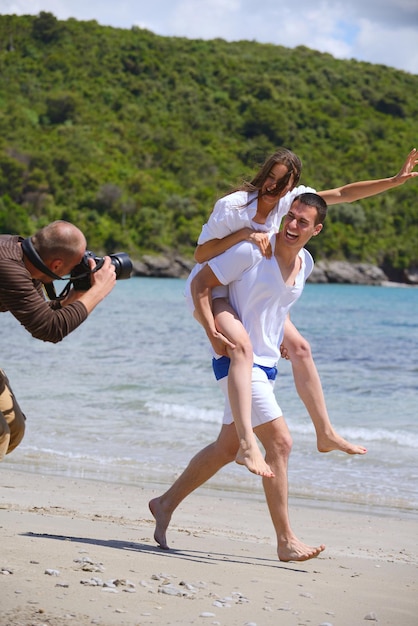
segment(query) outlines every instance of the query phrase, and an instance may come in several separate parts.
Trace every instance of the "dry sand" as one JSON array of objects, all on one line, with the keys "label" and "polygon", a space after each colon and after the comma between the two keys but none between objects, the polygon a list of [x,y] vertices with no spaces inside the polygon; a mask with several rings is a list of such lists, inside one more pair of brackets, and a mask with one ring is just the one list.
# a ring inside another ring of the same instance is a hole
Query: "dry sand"
[{"label": "dry sand", "polygon": [[281,563],[277,560],[273,530],[264,501],[259,496],[246,497],[242,494],[201,490],[189,497],[175,513],[168,535],[171,551],[163,551],[156,546],[153,537],[154,524],[148,509],[148,500],[164,490],[151,485],[136,487],[25,473],[11,470],[4,461],[1,466],[0,507],[0,626],[88,626],[192,625],[254,626],[418,626],[418,548],[417,517],[390,512],[365,511],[363,507],[348,511],[296,500],[290,504],[292,524],[299,537],[309,544],[325,543],[328,547],[318,558],[304,563]]}]

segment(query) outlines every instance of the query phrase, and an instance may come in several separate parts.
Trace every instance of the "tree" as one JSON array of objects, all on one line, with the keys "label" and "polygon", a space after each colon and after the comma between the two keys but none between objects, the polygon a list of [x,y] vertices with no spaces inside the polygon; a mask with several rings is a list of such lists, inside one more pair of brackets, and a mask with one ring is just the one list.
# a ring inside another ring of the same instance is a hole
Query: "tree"
[{"label": "tree", "polygon": [[53,42],[59,38],[62,30],[60,24],[55,16],[51,13],[42,11],[33,21],[32,32],[34,38],[46,44]]}]

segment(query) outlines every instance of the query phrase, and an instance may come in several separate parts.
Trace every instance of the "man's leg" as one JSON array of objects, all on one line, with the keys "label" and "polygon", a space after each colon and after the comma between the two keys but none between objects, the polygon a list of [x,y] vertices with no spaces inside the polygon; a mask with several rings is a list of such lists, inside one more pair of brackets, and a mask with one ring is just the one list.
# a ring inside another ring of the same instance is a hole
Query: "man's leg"
[{"label": "man's leg", "polygon": [[317,556],[326,547],[322,545],[315,547],[306,545],[295,536],[290,525],[288,510],[288,461],[292,445],[292,440],[287,426],[283,417],[279,418],[256,427],[255,432],[266,450],[266,461],[273,470],[275,475],[273,478],[263,479],[263,485],[267,503],[277,538],[277,553],[280,561],[304,561]]},{"label": "man's leg", "polygon": [[149,508],[156,521],[154,537],[162,549],[169,549],[166,537],[166,532],[170,522],[172,514],[177,507],[187,496],[217,473],[223,466],[235,460],[239,445],[235,424],[223,425],[217,440],[206,447],[196,454],[182,473],[165,493],[149,502]]},{"label": "man's leg", "polygon": [[362,446],[352,444],[336,433],[331,424],[327,409],[321,382],[315,363],[312,356],[310,346],[288,318],[285,323],[285,329],[283,345],[286,350],[292,365],[293,376],[298,394],[302,400],[310,416],[316,431],[317,439],[317,447],[320,452],[328,452],[334,450],[339,450],[349,454],[365,454],[368,450]]},{"label": "man's leg", "polygon": [[25,418],[18,404],[10,387],[8,379],[3,370],[0,369],[0,461],[15,448],[16,448],[23,438],[25,430]]},{"label": "man's leg", "polygon": [[0,462],[4,458],[7,453],[9,447],[10,439],[10,430],[7,422],[4,417],[2,412],[0,412]]}]

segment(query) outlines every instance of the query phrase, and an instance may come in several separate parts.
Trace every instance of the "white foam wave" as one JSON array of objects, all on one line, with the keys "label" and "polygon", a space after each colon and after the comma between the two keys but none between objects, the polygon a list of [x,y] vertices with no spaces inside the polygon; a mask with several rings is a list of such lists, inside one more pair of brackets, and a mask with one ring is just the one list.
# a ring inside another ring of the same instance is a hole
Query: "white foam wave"
[{"label": "white foam wave", "polygon": [[403,447],[418,448],[418,434],[414,434],[410,432],[399,430],[375,429],[357,428],[341,430],[341,434],[345,437],[349,439],[355,440],[359,439],[366,442],[389,442]]},{"label": "white foam wave", "polygon": [[[409,448],[418,448],[418,435],[406,430],[398,429],[390,430],[382,428],[344,427],[346,428],[337,428],[340,435],[349,440],[354,441],[390,443]],[[222,410],[218,409],[197,408],[196,406],[171,403],[146,402],[145,409],[162,417],[171,417],[189,422],[194,421],[211,424],[215,423],[220,425],[222,421]],[[311,421],[302,422],[287,419],[290,428],[293,433],[312,436],[314,430]]]},{"label": "white foam wave", "polygon": [[196,406],[188,405],[182,405],[170,403],[147,402],[145,405],[145,409],[162,417],[172,417],[187,421],[195,421],[221,424],[222,418],[222,411],[213,409],[197,408]]},{"label": "white foam wave", "polygon": [[[339,434],[345,438],[352,441],[392,443],[403,447],[418,448],[418,435],[402,429],[389,430],[383,428],[377,429],[357,427],[351,427],[347,428],[336,428]],[[287,420],[291,432],[304,435],[312,435],[314,431],[312,424],[308,423],[294,422],[290,419]]]}]

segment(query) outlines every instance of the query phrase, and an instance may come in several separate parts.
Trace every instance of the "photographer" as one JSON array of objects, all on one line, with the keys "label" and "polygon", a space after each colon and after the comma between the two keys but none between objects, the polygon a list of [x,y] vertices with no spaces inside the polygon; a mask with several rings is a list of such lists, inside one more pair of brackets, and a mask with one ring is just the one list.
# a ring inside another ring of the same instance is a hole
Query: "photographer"
[{"label": "photographer", "polygon": [[[54,343],[59,342],[81,324],[88,316],[98,303],[106,297],[114,287],[116,279],[115,268],[109,257],[105,257],[103,265],[98,272],[91,273],[89,290],[77,291],[72,288],[63,299],[46,300],[43,287],[50,288],[54,280],[70,274],[74,267],[81,263],[86,252],[86,240],[82,232],[72,224],[64,221],[55,221],[41,229],[30,239],[24,239],[16,235],[0,235],[0,312],[9,311],[35,338]],[[25,418],[14,396],[4,371],[0,369],[0,460],[17,446],[23,438],[25,427]],[[95,266],[95,260],[89,258],[88,264],[91,271]]]}]

